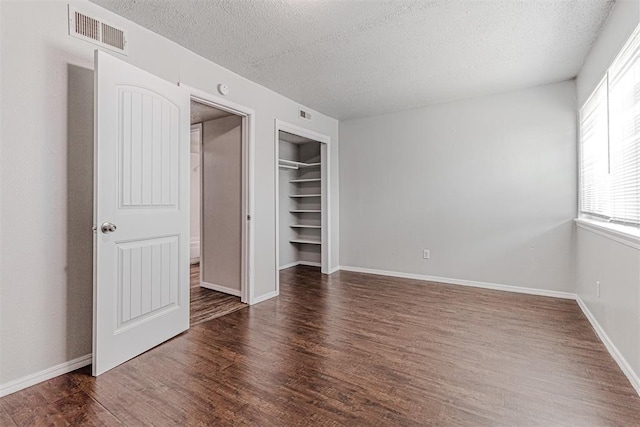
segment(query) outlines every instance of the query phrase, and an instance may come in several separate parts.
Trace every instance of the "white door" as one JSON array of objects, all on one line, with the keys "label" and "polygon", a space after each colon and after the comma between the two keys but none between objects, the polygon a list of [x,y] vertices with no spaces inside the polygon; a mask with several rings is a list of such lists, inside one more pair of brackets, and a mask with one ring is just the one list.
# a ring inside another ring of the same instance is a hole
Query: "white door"
[{"label": "white door", "polygon": [[99,375],[186,330],[189,326],[189,164],[190,94],[183,89],[100,51],[95,52],[95,124],[94,218],[96,229],[94,237],[94,259],[95,265],[93,335],[93,375]]}]

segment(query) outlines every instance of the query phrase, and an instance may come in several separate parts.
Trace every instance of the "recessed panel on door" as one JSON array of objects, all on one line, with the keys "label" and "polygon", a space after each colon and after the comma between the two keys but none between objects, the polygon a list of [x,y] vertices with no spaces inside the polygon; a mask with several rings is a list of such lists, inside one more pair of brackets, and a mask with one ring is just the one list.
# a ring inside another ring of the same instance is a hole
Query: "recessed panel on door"
[{"label": "recessed panel on door", "polygon": [[128,86],[118,86],[120,113],[119,121],[119,155],[121,163],[119,177],[119,199],[121,208],[158,208],[177,207],[179,174],[179,112],[177,106],[162,96],[143,88]]}]

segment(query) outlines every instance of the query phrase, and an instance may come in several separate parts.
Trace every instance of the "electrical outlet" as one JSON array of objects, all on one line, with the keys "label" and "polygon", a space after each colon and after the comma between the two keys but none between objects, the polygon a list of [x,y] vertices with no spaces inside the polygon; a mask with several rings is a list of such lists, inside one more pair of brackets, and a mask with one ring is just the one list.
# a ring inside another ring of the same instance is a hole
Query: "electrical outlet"
[{"label": "electrical outlet", "polygon": [[597,297],[600,298],[600,282],[598,281],[596,281],[596,285]]},{"label": "electrical outlet", "polygon": [[430,259],[430,250],[425,250],[427,249],[423,250],[423,258],[426,259]]}]

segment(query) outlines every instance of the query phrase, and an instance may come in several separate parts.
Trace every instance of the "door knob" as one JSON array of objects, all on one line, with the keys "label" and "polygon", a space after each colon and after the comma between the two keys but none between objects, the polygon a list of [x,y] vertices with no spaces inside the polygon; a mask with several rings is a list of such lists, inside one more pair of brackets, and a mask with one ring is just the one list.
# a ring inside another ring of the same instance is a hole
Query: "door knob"
[{"label": "door knob", "polygon": [[102,233],[106,234],[114,232],[118,229],[117,228],[115,224],[109,222],[105,222],[101,225],[101,229]]}]

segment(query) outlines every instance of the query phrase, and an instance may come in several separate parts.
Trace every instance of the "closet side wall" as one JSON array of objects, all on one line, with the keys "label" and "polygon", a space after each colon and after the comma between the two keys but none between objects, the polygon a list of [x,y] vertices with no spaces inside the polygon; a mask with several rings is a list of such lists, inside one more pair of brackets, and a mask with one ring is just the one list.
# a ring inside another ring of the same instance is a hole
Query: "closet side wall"
[{"label": "closet side wall", "polygon": [[[322,246],[318,245],[300,244],[298,250],[298,261],[304,263],[308,263],[320,265],[322,260]],[[316,142],[309,142],[299,145],[299,160],[305,163],[320,163],[321,159],[320,148],[322,143]],[[321,182],[306,182],[297,184],[293,190],[297,194],[321,194]],[[300,214],[295,223],[300,224],[316,226],[321,226],[323,213]],[[321,240],[321,229],[315,229],[297,228],[295,233],[297,238],[316,241]],[[321,198],[312,197],[308,198],[298,199],[297,204],[300,209],[322,210],[322,203]],[[315,179],[322,178],[322,167],[312,167],[299,170],[296,178],[303,179]]]},{"label": "closet side wall", "polygon": [[[279,219],[279,267],[290,265],[299,261],[298,256],[298,250],[296,246],[290,243],[290,239],[294,237],[290,225],[296,222],[295,215],[289,211],[295,207],[295,203],[289,196],[292,190],[290,180],[295,179],[296,175],[296,170],[285,168],[279,168]],[[279,158],[294,160],[298,158],[298,148],[296,144],[284,141],[279,141]]]},{"label": "closet side wall", "polygon": [[202,139],[203,162],[202,167],[203,239],[201,249],[201,272],[203,282],[237,290],[241,290],[241,252],[242,232],[241,228],[242,204],[242,136],[241,129],[242,119],[237,116],[230,116],[203,123]]}]

